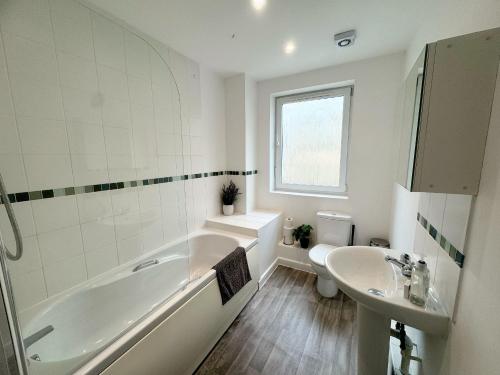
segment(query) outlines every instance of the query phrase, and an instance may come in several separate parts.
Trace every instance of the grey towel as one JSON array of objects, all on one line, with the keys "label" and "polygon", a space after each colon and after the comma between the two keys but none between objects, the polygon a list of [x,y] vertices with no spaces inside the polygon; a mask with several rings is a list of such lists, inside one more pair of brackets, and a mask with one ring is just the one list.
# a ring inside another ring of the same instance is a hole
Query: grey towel
[{"label": "grey towel", "polygon": [[247,261],[245,249],[241,247],[238,247],[214,266],[213,269],[215,270],[223,305],[227,303],[230,299],[250,281],[252,281]]}]

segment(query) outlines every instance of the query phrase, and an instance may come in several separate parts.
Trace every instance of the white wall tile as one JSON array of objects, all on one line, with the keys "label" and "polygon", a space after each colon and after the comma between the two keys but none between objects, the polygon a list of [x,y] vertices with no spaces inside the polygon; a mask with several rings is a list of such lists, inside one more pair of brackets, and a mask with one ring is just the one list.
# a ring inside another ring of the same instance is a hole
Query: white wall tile
[{"label": "white wall tile", "polygon": [[[186,173],[192,170],[204,172],[206,148],[202,137],[189,139],[189,132],[201,128],[199,112],[199,70],[197,64],[167,49],[162,50],[162,57],[146,42],[132,33],[87,9],[78,2],[65,0],[17,0],[2,3],[0,15],[1,32],[6,44],[0,46],[0,99],[0,130],[4,137],[0,141],[0,170],[5,178],[9,192],[17,192],[131,180]],[[26,253],[22,260],[9,266],[20,284],[15,293],[23,308],[62,291],[162,245],[166,239],[174,239],[187,233],[187,220],[193,229],[203,221],[207,211],[207,190],[205,182],[198,181],[194,184],[181,182],[33,201],[14,205],[25,241]],[[174,54],[174,69],[184,99],[182,117],[186,126],[182,129],[178,88],[165,61],[170,62]],[[0,229],[7,244],[14,241],[4,210],[0,210]],[[188,203],[184,191],[185,184],[191,190]]]},{"label": "white wall tile", "polygon": [[152,155],[141,155],[135,154],[135,162],[137,174],[137,179],[142,179],[159,177],[158,160],[156,156]]},{"label": "white wall tile", "polygon": [[151,68],[152,80],[154,84],[159,85],[167,85],[172,81],[172,76],[169,66],[171,65],[170,56],[170,50],[168,50],[166,54],[163,52],[161,57],[154,48],[150,46],[149,49],[149,53]]},{"label": "white wall tile", "polygon": [[104,96],[102,104],[102,114],[103,124],[107,126],[119,127],[124,128],[130,128],[131,126],[130,105],[128,101],[124,100],[116,99],[109,96]]},{"label": "white wall tile", "polygon": [[86,280],[87,278],[85,259],[83,255],[79,255],[53,264],[54,265],[49,266],[44,269],[48,295],[49,297],[72,287]]},{"label": "white wall tile", "polygon": [[130,77],[128,79],[129,93],[131,102],[133,105],[144,106],[153,106],[153,100],[151,88],[151,82],[145,80],[140,78]]},{"label": "white wall tile", "polygon": [[110,154],[112,155],[108,155],[108,161],[109,175],[110,181],[126,181],[135,180],[137,176],[136,173],[134,157],[130,154],[126,155],[114,155]]},{"label": "white wall tile", "polygon": [[89,193],[77,195],[77,201],[80,219],[80,223],[84,223],[101,219],[111,216],[113,213],[111,201],[111,195],[109,191],[102,192]]},{"label": "white wall tile", "polygon": [[415,193],[419,195],[419,201],[418,212],[422,215],[427,218],[429,213],[430,193]]},{"label": "white wall tile", "polygon": [[106,99],[108,97],[127,101],[129,99],[127,77],[125,73],[121,71],[102,65],[98,65],[98,76],[99,84],[101,91]]},{"label": "white wall tile", "polygon": [[[41,259],[38,245],[38,241],[36,236],[32,236],[28,237],[23,237],[23,255],[19,260],[15,261],[8,260],[8,268],[11,275],[20,275],[35,271],[41,269],[42,267]],[[11,250],[14,251],[15,247],[15,241],[5,242],[6,246]]]},{"label": "white wall tile", "polygon": [[17,78],[21,77],[25,80],[31,82],[36,82],[44,85],[55,86],[58,84],[57,62],[54,48],[48,45],[18,36],[14,34],[4,33],[4,43],[6,50],[7,61],[9,69],[9,73],[12,78]]},{"label": "white wall tile", "polygon": [[191,152],[192,155],[198,155],[202,156],[206,153],[206,149],[205,144],[206,140],[203,137],[199,136],[191,136],[190,138]]},{"label": "white wall tile", "polygon": [[122,264],[127,262],[142,255],[142,244],[140,236],[135,236],[118,242],[118,255],[119,263]]},{"label": "white wall tile", "polygon": [[38,234],[38,240],[43,266],[50,266],[57,262],[74,256],[83,252],[82,236],[81,233],[80,225],[69,227],[45,233]]},{"label": "white wall tile", "polygon": [[60,0],[50,0],[51,10],[54,17],[61,17],[75,19],[85,18],[88,19],[90,15],[88,9],[76,1]]},{"label": "white wall tile", "polygon": [[454,307],[457,292],[460,274],[460,268],[449,256],[443,249],[439,254],[437,261],[434,285],[439,295],[440,300],[444,305],[450,317],[453,313]]},{"label": "white wall tile", "polygon": [[106,150],[108,154],[120,155],[127,154],[129,155],[132,154],[133,144],[132,130],[130,129],[111,127],[105,126],[104,131],[106,146]]},{"label": "white wall tile", "polygon": [[134,151],[135,155],[139,157],[144,156],[154,156],[155,159],[157,159],[157,150],[156,133],[154,129],[150,128],[146,128],[138,129],[134,126],[134,131],[133,135],[134,143]]},{"label": "white wall tile", "polygon": [[91,25],[89,17],[74,18],[66,17],[62,17],[55,15],[53,19],[55,38],[56,50],[76,55],[93,61],[94,56]]},{"label": "white wall tile", "polygon": [[175,155],[176,151],[176,147],[175,144],[176,140],[175,136],[171,133],[170,132],[162,131],[157,130],[157,140],[158,154],[161,155]]},{"label": "white wall tile", "polygon": [[176,157],[171,155],[167,155],[165,156],[159,156],[159,174],[162,176],[175,176],[177,171],[176,166]]},{"label": "white wall tile", "polygon": [[426,216],[427,220],[436,228],[438,232],[441,232],[444,214],[445,204],[446,198],[446,194],[430,193],[429,205],[428,212],[428,216]]},{"label": "white wall tile", "polygon": [[14,117],[0,116],[0,134],[3,134],[0,138],[0,153],[21,153],[21,151],[19,139],[16,122]]},{"label": "white wall tile", "polygon": [[105,154],[106,152],[104,137],[103,126],[98,125],[73,122],[68,124],[68,135],[71,154]]},{"label": "white wall tile", "polygon": [[143,251],[146,252],[154,250],[162,246],[164,240],[163,223],[161,215],[161,208],[153,209],[143,213],[142,216],[142,233],[141,237],[142,239]]},{"label": "white wall tile", "polygon": [[149,57],[149,48],[148,44],[137,36],[127,31],[125,33],[126,61],[127,69],[127,74],[151,81],[151,71]]},{"label": "white wall tile", "polygon": [[72,171],[71,162],[69,155],[52,155],[26,154],[24,157],[24,161],[30,190],[38,190],[68,187],[74,185],[73,175]]},{"label": "white wall tile", "polygon": [[98,63],[109,66],[122,71],[125,71],[125,60],[124,37],[122,28],[103,17],[93,14],[92,17],[94,33],[94,38],[96,59]]},{"label": "white wall tile", "polygon": [[123,189],[111,191],[112,206],[114,215],[120,215],[128,213],[135,212],[139,211],[139,202],[138,193],[136,188],[126,188],[128,189]]},{"label": "white wall tile", "polygon": [[79,154],[75,155],[72,155],[72,165],[75,185],[80,186],[92,184],[99,184],[108,182],[109,178],[108,179],[107,159],[105,154]]},{"label": "white wall tile", "polygon": [[21,192],[28,191],[28,185],[24,167],[23,159],[21,154],[0,154],[0,173],[2,174],[6,188],[9,193]]},{"label": "white wall tile", "polygon": [[95,221],[82,224],[82,233],[84,250],[85,252],[96,251],[108,246],[116,244],[113,216]]},{"label": "white wall tile", "polygon": [[118,241],[124,240],[136,236],[140,236],[142,228],[141,225],[141,216],[139,212],[131,212],[120,215],[114,217],[116,237]]},{"label": "white wall tile", "polygon": [[152,106],[143,106],[131,105],[132,120],[132,124],[135,129],[140,130],[138,129],[145,130],[155,130],[154,111]]},{"label": "white wall tile", "polygon": [[97,124],[101,124],[101,109],[100,111],[101,104],[100,97],[95,93],[67,87],[62,88],[65,115],[67,121],[74,122],[80,122]]},{"label": "white wall tile", "polygon": [[456,195],[448,194],[446,200],[446,207],[445,207],[443,224],[442,233],[456,248],[463,252],[465,247],[465,241],[469,216],[471,208],[472,197],[465,195]]},{"label": "white wall tile", "polygon": [[96,92],[98,89],[97,72],[95,63],[91,60],[74,55],[62,52],[59,52],[57,56],[59,67],[60,80],[62,86],[78,89],[91,92]]},{"label": "white wall tile", "polygon": [[[35,226],[33,218],[32,203],[28,201],[24,202],[13,203],[12,205],[21,234],[24,237],[33,236],[36,232]],[[0,231],[2,234],[2,238],[7,242],[14,242],[14,237],[11,225],[6,212],[5,208],[0,207]]]},{"label": "white wall tile", "polygon": [[21,77],[11,80],[13,100],[15,107],[16,114],[19,116],[29,116],[44,119],[49,119],[64,120],[60,88],[55,86],[36,84]]},{"label": "white wall tile", "polygon": [[19,131],[21,142],[23,152],[27,154],[69,154],[68,142],[65,124],[63,121],[39,120],[32,118],[23,118],[19,120]]},{"label": "white wall tile", "polygon": [[10,89],[10,85],[7,77],[7,73],[5,69],[1,67],[0,72],[0,87],[2,87],[2,90],[0,90],[0,116],[7,116],[11,117],[14,115],[14,111],[12,103],[12,98]]},{"label": "white wall tile", "polygon": [[118,264],[118,257],[116,243],[98,250],[86,253],[85,255],[87,270],[89,279],[109,270],[117,266]]},{"label": "white wall tile", "polygon": [[159,185],[149,185],[138,188],[139,199],[140,207],[141,211],[145,211],[151,209],[156,209],[161,207],[161,201],[160,196]]},{"label": "white wall tile", "polygon": [[37,231],[37,233],[43,233],[71,226],[77,225],[79,222],[78,208],[75,196],[66,196],[50,199],[36,200],[32,202],[34,220]]},{"label": "white wall tile", "polygon": [[16,306],[20,311],[32,306],[41,301],[47,298],[47,294],[44,275],[41,268],[34,271],[17,275],[13,275],[12,280],[14,294],[14,298]]},{"label": "white wall tile", "polygon": [[35,41],[41,42],[49,45],[53,45],[52,25],[50,17],[49,6],[47,1],[15,0],[17,1],[4,1],[2,4],[2,10],[0,13],[0,22],[2,29]]},{"label": "white wall tile", "polygon": [[427,262],[430,273],[432,283],[434,279],[437,261],[438,256],[440,251],[442,251],[437,243],[427,232],[420,224],[417,224],[415,232],[414,250],[413,251],[415,256],[417,260],[422,259]]}]

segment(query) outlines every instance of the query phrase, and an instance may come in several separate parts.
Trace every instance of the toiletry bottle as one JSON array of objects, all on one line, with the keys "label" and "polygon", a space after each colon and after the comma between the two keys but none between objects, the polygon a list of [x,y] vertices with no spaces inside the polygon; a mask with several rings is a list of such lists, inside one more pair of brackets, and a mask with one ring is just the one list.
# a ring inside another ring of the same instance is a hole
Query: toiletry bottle
[{"label": "toiletry bottle", "polygon": [[430,280],[429,270],[425,261],[420,259],[415,265],[413,269],[411,278],[410,297],[410,301],[415,304],[421,306],[425,305],[427,298],[429,288],[429,284]]}]

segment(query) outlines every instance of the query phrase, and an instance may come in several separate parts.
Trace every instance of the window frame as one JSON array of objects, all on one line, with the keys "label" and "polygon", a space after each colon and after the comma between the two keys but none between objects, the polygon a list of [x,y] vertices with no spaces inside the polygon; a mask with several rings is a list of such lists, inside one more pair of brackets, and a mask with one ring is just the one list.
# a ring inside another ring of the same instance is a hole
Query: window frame
[{"label": "window frame", "polygon": [[[308,195],[314,194],[319,195],[347,195],[347,166],[349,142],[350,118],[351,99],[353,92],[353,85],[339,87],[312,91],[306,91],[288,95],[276,96],[274,102],[275,119],[274,144],[274,190],[278,192],[287,192]],[[339,186],[328,186],[293,184],[288,184],[282,183],[282,125],[281,121],[282,113],[282,108],[284,104],[323,98],[333,98],[336,97],[344,97],[343,108],[342,135],[341,146],[341,155],[339,177]]]}]

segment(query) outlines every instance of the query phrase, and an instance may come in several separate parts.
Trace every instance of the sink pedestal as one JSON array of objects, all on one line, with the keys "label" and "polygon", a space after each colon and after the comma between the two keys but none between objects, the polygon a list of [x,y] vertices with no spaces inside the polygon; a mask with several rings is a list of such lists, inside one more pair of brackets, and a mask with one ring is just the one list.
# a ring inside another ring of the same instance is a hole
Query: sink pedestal
[{"label": "sink pedestal", "polygon": [[357,308],[358,334],[358,351],[357,355],[358,369],[358,375],[384,375],[388,374],[388,366],[390,335],[390,319],[371,310],[358,303]]}]

